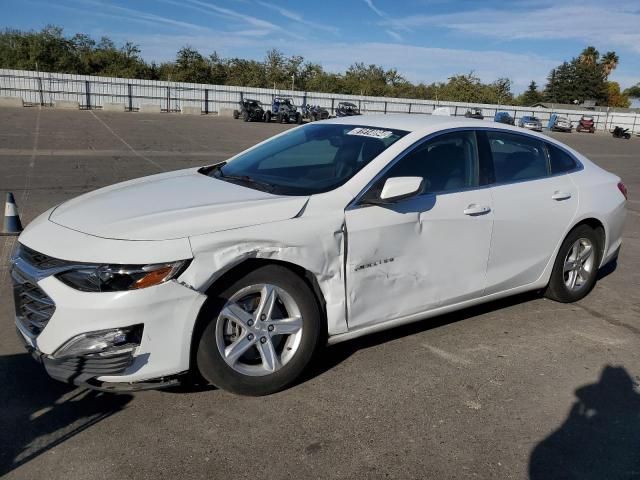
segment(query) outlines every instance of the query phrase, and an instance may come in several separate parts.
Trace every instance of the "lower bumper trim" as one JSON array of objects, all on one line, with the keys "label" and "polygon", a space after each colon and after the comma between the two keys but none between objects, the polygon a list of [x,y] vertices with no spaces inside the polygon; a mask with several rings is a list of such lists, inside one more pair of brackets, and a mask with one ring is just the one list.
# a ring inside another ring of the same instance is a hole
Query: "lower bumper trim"
[{"label": "lower bumper trim", "polygon": [[106,392],[110,392],[114,393],[121,392],[132,392],[146,390],[153,390],[167,388],[179,385],[182,383],[182,378],[187,376],[188,372],[184,372],[166,377],[161,377],[138,382],[101,382],[94,378],[87,381],[84,385],[91,389]]}]

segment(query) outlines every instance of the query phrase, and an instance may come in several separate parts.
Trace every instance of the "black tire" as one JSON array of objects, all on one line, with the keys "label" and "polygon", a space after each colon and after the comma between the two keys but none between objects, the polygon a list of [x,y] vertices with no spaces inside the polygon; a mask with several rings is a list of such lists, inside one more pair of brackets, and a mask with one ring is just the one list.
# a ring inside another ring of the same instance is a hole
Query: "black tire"
[{"label": "black tire", "polygon": [[271,121],[271,116],[272,116],[270,111],[265,112],[264,121],[268,123]]},{"label": "black tire", "polygon": [[282,113],[278,113],[276,117],[276,118],[277,123],[283,123],[284,121],[284,115]]},{"label": "black tire", "polygon": [[249,120],[249,116],[248,112],[244,111],[242,115],[242,118],[244,122],[248,122]]},{"label": "black tire", "polygon": [[[221,291],[211,293],[200,314],[200,335],[193,344],[197,346],[196,359],[197,367],[201,376],[213,385],[236,394],[254,396],[268,395],[279,391],[291,385],[299,376],[311,360],[323,337],[323,322],[318,303],[309,286],[297,275],[287,268],[279,265],[268,265],[258,268],[233,281]],[[237,292],[246,286],[267,283],[285,290],[295,301],[302,317],[302,334],[299,346],[291,359],[273,373],[261,376],[244,375],[233,368],[225,361],[216,344],[216,331],[219,315],[226,302]]]},{"label": "black tire", "polygon": [[296,116],[296,123],[298,124],[302,124],[302,115],[299,113],[297,113]]},{"label": "black tire", "polygon": [[[585,297],[593,288],[596,282],[603,249],[601,236],[591,227],[583,224],[576,227],[567,235],[558,252],[554,265],[550,280],[545,292],[546,297],[562,303],[568,303],[575,302]],[[575,243],[581,239],[586,239],[590,241],[593,246],[593,266],[586,281],[577,289],[572,290],[565,283],[565,277],[564,266],[567,256]]]},{"label": "black tire", "polygon": [[233,117],[234,119],[238,119],[239,118],[239,114],[238,110],[234,110],[233,113]]}]

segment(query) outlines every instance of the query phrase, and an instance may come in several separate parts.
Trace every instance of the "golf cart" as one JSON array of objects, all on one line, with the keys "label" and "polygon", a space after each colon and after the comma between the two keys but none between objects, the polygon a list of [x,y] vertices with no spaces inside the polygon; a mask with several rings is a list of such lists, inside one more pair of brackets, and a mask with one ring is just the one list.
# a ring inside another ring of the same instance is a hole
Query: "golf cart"
[{"label": "golf cart", "polygon": [[233,115],[234,119],[242,118],[244,122],[251,121],[263,121],[264,117],[264,110],[263,106],[260,101],[251,99],[246,99],[239,102],[240,110],[234,110]]},{"label": "golf cart", "polygon": [[301,111],[303,119],[309,120],[311,122],[319,120],[324,120],[329,118],[329,114],[328,110],[318,105],[305,104],[301,107]]},{"label": "golf cart", "polygon": [[589,115],[583,115],[580,120],[576,128],[576,132],[583,132],[595,133],[595,126],[594,117]]},{"label": "golf cart", "polygon": [[478,108],[470,108],[472,109],[468,109],[464,116],[466,117],[464,118],[469,118],[483,120],[484,116],[482,112],[482,109]]},{"label": "golf cart", "polygon": [[350,116],[361,115],[359,108],[354,104],[350,102],[339,102],[335,112],[336,117],[341,117]]},{"label": "golf cart", "polygon": [[293,103],[292,99],[288,97],[274,97],[272,104],[271,109],[266,111],[264,118],[265,122],[270,122],[274,117],[278,123],[289,123],[293,122],[298,124],[302,123],[302,115],[298,112],[296,107]]}]

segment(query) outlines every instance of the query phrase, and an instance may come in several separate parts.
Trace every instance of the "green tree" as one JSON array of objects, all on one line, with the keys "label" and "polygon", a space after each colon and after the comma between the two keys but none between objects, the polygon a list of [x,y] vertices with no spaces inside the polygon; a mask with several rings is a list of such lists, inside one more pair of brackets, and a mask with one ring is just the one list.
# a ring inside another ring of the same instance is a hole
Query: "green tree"
[{"label": "green tree", "polygon": [[517,104],[525,106],[531,106],[535,104],[543,101],[543,96],[541,92],[539,92],[536,82],[532,80],[528,87],[526,91],[517,98]]},{"label": "green tree", "polygon": [[178,51],[174,67],[172,72],[173,76],[172,80],[176,81],[196,83],[211,83],[212,77],[209,62],[205,59],[203,55],[190,46],[186,46]]},{"label": "green tree", "polygon": [[611,51],[606,53],[602,56],[601,63],[602,67],[605,77],[609,76],[611,72],[617,68],[619,62],[619,58],[615,52]]},{"label": "green tree", "polygon": [[617,82],[609,81],[607,84],[607,96],[608,94],[607,105],[613,107],[629,108],[631,104],[631,100],[627,94],[621,91],[620,86]]},{"label": "green tree", "polygon": [[631,98],[638,99],[640,99],[640,82],[635,85],[626,89],[624,92],[624,94]]}]

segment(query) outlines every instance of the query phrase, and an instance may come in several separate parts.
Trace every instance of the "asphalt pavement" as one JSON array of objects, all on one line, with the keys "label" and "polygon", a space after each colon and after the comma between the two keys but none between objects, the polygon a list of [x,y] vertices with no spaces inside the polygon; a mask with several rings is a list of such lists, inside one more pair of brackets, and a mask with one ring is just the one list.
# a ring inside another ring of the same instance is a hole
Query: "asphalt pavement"
[{"label": "asphalt pavement", "polygon": [[[530,293],[326,348],[300,383],[284,392],[261,398],[238,397],[212,388],[147,391],[130,394],[105,394],[72,387],[49,379],[26,353],[16,337],[7,261],[16,239],[0,236],[0,475],[10,479],[204,479],[397,478],[632,479],[640,476],[640,138],[619,141],[606,134],[553,134],[623,179],[629,189],[628,216],[618,267],[603,272],[594,292],[577,304],[558,304]],[[131,178],[220,160],[288,127],[206,116],[5,108],[0,110],[0,192],[13,191],[25,224],[47,208],[92,189]]]}]

